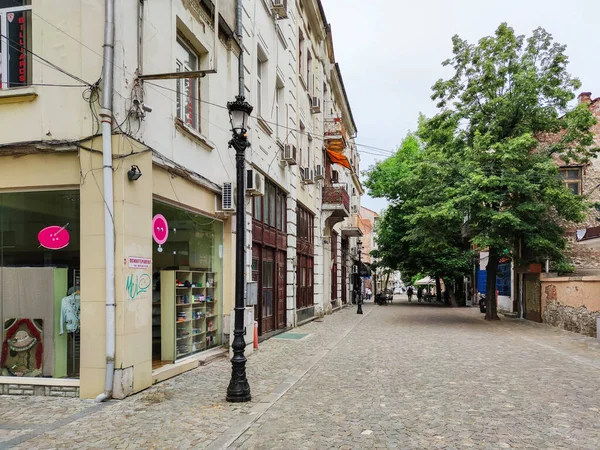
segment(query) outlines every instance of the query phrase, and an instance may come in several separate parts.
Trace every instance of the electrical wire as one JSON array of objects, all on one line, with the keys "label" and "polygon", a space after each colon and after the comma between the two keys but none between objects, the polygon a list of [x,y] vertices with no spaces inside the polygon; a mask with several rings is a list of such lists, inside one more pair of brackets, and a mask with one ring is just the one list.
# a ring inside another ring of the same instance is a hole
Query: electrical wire
[{"label": "electrical wire", "polygon": [[56,70],[85,85],[91,86],[91,84],[79,77],[63,69],[59,66],[44,58],[27,48],[20,45],[18,41],[13,40],[2,34],[0,36],[8,42],[10,47],[20,52],[24,51],[30,54],[34,57],[50,66]]},{"label": "electrical wire", "polygon": [[[63,69],[59,66],[38,55],[29,49],[13,45],[11,46],[19,51],[24,50],[39,60],[39,61],[89,87],[93,86],[79,77]],[[107,62],[104,56],[38,14],[34,10],[29,10],[33,15],[62,33]],[[372,152],[365,150],[356,150],[361,153],[373,156],[392,156],[395,152],[363,144],[356,144],[356,146],[376,151]],[[288,131],[309,136],[310,132],[282,125],[274,122],[261,119],[268,124],[273,125]],[[227,110],[226,106],[214,103],[198,98],[192,97],[192,99],[222,109]],[[177,93],[177,90],[163,86],[147,81],[146,84],[153,87]],[[78,85],[45,84],[41,83],[35,85],[62,87],[85,87]],[[127,74],[135,77],[135,75],[113,61],[112,65]],[[176,101],[156,89],[152,89],[174,103]],[[221,131],[228,132],[214,123],[206,121]],[[220,161],[229,177],[231,178],[222,159],[219,153]],[[124,123],[130,121],[130,115],[117,127],[120,129]],[[10,39],[7,36],[1,35],[5,40],[18,44],[17,42]],[[311,136],[316,140],[323,142],[326,140],[317,136]],[[23,6],[15,0],[12,0],[15,6]],[[121,93],[115,90],[116,93],[124,99],[127,99]],[[98,120],[98,117],[91,107],[93,116]],[[138,133],[141,126],[141,122],[138,126]],[[289,139],[289,133],[285,140]],[[32,85],[32,83],[27,83],[27,85]],[[374,152],[382,152],[381,154]],[[251,116],[256,119],[256,116]]]}]

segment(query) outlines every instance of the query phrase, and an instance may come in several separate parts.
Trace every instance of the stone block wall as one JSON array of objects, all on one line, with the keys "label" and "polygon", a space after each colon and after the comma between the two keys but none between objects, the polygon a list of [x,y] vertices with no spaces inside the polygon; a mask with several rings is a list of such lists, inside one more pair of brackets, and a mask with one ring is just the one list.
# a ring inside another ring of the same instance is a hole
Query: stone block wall
[{"label": "stone block wall", "polygon": [[542,318],[545,323],[570,331],[593,337],[597,336],[597,317],[600,317],[600,312],[589,311],[585,306],[574,307],[563,305],[557,302],[549,302],[546,306],[543,312]]},{"label": "stone block wall", "polygon": [[80,394],[79,387],[71,386],[44,386],[25,384],[0,384],[0,395],[10,395],[41,396],[62,397],[79,398]]}]

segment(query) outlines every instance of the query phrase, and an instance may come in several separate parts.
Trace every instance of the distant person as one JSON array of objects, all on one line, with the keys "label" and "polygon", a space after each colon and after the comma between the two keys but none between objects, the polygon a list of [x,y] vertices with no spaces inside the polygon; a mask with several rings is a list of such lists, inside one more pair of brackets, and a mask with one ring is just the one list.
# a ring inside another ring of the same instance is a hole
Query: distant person
[{"label": "distant person", "polygon": [[371,298],[372,293],[370,288],[368,286],[365,291],[366,299],[368,302]]},{"label": "distant person", "polygon": [[422,287],[419,287],[417,290],[417,298],[419,303],[421,303],[423,295],[423,291]]},{"label": "distant person", "polygon": [[410,301],[411,303],[414,290],[413,292],[413,287],[411,286],[409,286],[407,290],[408,299],[409,303]]}]

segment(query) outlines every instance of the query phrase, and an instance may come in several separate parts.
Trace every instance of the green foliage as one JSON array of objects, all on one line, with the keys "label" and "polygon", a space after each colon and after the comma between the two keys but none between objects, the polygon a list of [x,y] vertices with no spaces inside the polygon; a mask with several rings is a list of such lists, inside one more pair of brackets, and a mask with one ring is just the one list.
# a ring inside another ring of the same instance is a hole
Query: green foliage
[{"label": "green foliage", "polygon": [[[555,160],[586,162],[597,153],[590,128],[596,121],[584,104],[569,110],[569,105],[581,83],[566,71],[568,61],[564,47],[554,42],[550,34],[539,27],[529,38],[517,35],[505,24],[501,24],[493,35],[471,44],[457,36],[453,38],[453,57],[442,64],[454,68],[454,76],[433,85],[433,97],[441,111],[430,119],[420,118],[418,133],[407,136],[395,155],[371,168],[366,185],[372,196],[388,198],[390,206],[382,218],[378,232],[379,253],[383,263],[403,271],[409,276],[419,273],[454,275],[468,272],[472,255],[469,244],[492,249],[498,255],[520,257],[516,249],[523,243],[532,262],[550,258],[561,268],[569,267],[563,256],[566,243],[561,222],[581,220],[588,206],[583,198],[571,194],[560,178]],[[469,240],[460,236],[465,216],[468,217]],[[539,137],[556,136],[550,143],[539,144]]]}]

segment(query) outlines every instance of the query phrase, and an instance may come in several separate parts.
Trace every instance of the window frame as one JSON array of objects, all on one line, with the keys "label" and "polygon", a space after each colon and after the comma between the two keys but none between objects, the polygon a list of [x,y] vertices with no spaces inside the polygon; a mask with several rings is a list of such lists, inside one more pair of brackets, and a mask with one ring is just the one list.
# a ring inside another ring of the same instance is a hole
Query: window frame
[{"label": "window frame", "polygon": [[[176,116],[181,122],[195,130],[201,132],[201,83],[200,78],[178,78],[176,85]],[[176,52],[175,59],[175,66],[176,72],[182,72],[199,70],[201,62],[201,55],[184,37],[178,34],[176,40],[176,47],[180,50],[187,52],[188,56],[193,56],[195,59],[195,67],[191,67],[180,60],[178,56],[179,51]],[[183,91],[182,87],[186,81],[192,85],[192,89],[191,103],[193,107],[191,124],[187,119],[184,109],[186,95]],[[179,70],[187,66],[189,70]]]},{"label": "window frame", "polygon": [[258,55],[257,58],[257,89],[256,102],[257,100],[256,109],[257,115],[262,117],[262,101],[263,97],[262,82],[262,73],[264,66],[264,61],[262,61]]},{"label": "window frame", "polygon": [[283,233],[287,232],[287,194],[275,184],[268,180],[265,180],[265,194],[262,196],[257,196],[253,198],[253,220],[260,223],[265,226]]},{"label": "window frame", "polygon": [[[561,180],[570,191],[574,193],[574,195],[582,195],[583,181],[583,171],[581,166],[563,166],[559,168],[559,175],[561,178]],[[569,172],[577,172],[577,178],[569,178]],[[572,189],[572,186],[576,186],[577,192]]]},{"label": "window frame", "polygon": [[[32,41],[32,22],[31,13],[32,9],[31,0],[24,0],[24,3],[30,3],[20,6],[0,7],[0,35],[7,36],[8,40],[4,38],[0,37],[0,90],[13,89],[31,86],[33,83],[33,77],[31,51]],[[24,54],[25,67],[23,76],[25,80],[12,81],[8,79],[10,70],[9,65],[9,40],[13,42],[16,41],[9,36],[8,25],[8,14],[13,13],[19,13],[21,12],[30,13],[25,15],[25,25],[26,27],[24,39],[26,40],[19,54]],[[9,84],[18,84],[12,86]]]}]

